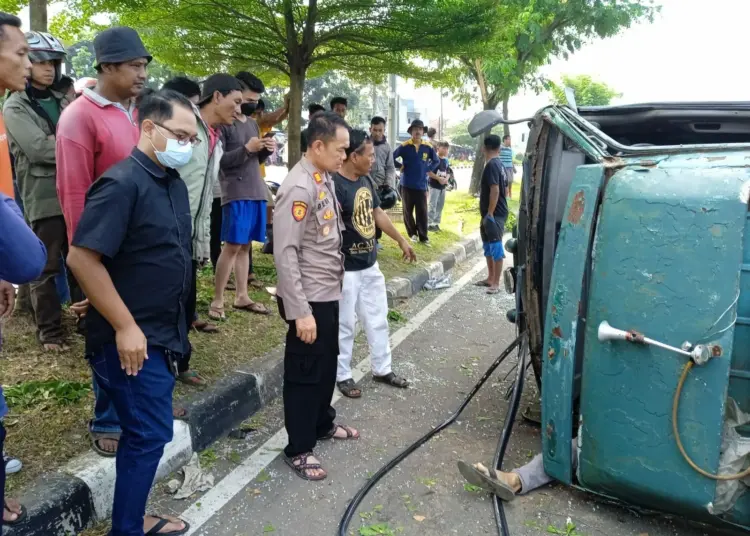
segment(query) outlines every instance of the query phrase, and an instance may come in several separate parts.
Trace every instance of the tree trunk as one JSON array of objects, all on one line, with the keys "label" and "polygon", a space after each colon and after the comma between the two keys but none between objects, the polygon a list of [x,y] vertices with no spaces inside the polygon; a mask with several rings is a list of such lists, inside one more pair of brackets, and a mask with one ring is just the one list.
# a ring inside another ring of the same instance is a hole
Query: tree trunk
[{"label": "tree trunk", "polygon": [[301,149],[300,144],[301,140],[302,106],[302,101],[305,78],[305,69],[300,67],[291,69],[290,82],[290,93],[287,139],[288,147],[288,166],[290,170],[301,159]]},{"label": "tree trunk", "polygon": [[[509,108],[508,106],[509,102],[509,98],[510,97],[506,96],[503,101],[502,106],[502,110],[503,118],[507,120],[509,119]],[[504,135],[509,137],[510,133],[510,129],[508,124],[504,124]]]},{"label": "tree trunk", "polygon": [[29,2],[30,24],[31,31],[48,32],[47,4],[47,0],[30,0]]},{"label": "tree trunk", "polygon": [[[472,177],[469,191],[471,195],[476,195],[480,191],[481,178],[485,163],[485,160],[482,151],[485,135],[484,133],[477,137],[477,149],[472,171]],[[497,107],[498,102],[491,100],[483,100],[483,110],[493,110]]]}]

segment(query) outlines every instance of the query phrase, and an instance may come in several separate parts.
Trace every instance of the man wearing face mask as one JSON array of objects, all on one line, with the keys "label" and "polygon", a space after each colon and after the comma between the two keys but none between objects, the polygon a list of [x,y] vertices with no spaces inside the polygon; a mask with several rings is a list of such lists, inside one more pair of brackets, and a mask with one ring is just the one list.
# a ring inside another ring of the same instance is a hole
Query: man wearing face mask
[{"label": "man wearing face mask", "polygon": [[176,364],[189,350],[186,302],[190,291],[192,266],[191,213],[187,187],[175,167],[183,167],[191,158],[193,147],[199,144],[197,123],[192,104],[181,94],[171,91],[155,93],[147,89],[139,98],[137,107],[141,138],[130,156],[105,172],[89,189],[83,211],[72,242],[68,264],[91,302],[86,339],[86,351],[91,368],[99,384],[115,405],[122,427],[117,457],[111,536],[140,536],[144,534],[181,535],[190,529],[186,522],[167,516],[144,516],[146,504],[165,445],[173,438],[172,396],[175,380]]},{"label": "man wearing face mask", "polygon": [[[188,330],[191,326],[195,315],[197,293],[197,273],[199,265],[211,257],[211,215],[214,198],[214,187],[218,182],[220,164],[224,151],[219,135],[218,128],[223,125],[231,125],[239,114],[242,101],[242,84],[233,76],[221,73],[212,75],[204,81],[198,105],[193,107],[198,126],[198,143],[193,151],[191,160],[179,171],[188,189],[192,226],[193,261],[191,272],[191,288],[187,303]],[[205,386],[205,380],[189,367],[191,354],[190,349],[184,358],[179,361],[178,381],[193,386]]]},{"label": "man wearing face mask", "polygon": [[286,462],[301,479],[319,481],[327,477],[313,451],[318,440],[359,440],[359,433],[351,427],[334,423],[336,412],[330,405],[335,385],[338,356],[339,303],[344,273],[344,259],[341,251],[343,223],[333,181],[330,175],[341,168],[349,142],[348,124],[334,112],[321,112],[312,117],[306,131],[308,146],[305,155],[289,173],[278,192],[273,223],[275,231],[274,258],[278,276],[277,292],[279,312],[289,325],[285,346],[283,395],[285,424],[290,440],[284,451]]},{"label": "man wearing face mask", "polygon": [[267,188],[260,174],[260,160],[266,158],[275,148],[275,141],[271,138],[261,138],[258,124],[251,116],[255,109],[261,93],[264,88],[261,81],[249,73],[244,73],[242,113],[231,127],[227,126],[221,128],[224,151],[221,161],[222,173],[220,179],[222,211],[222,221],[221,238],[224,243],[216,268],[214,300],[210,303],[210,315],[220,318],[224,318],[224,292],[233,268],[235,272],[236,291],[233,309],[266,315],[271,313],[263,304],[252,301],[248,294],[249,254],[253,241],[265,242],[266,220]]}]

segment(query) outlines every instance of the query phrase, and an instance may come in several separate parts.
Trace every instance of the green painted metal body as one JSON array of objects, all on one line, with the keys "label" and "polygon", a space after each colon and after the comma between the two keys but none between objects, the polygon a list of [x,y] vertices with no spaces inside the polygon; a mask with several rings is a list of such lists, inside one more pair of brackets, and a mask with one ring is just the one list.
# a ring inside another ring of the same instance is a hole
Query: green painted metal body
[{"label": "green painted metal body", "polygon": [[[747,196],[750,183],[750,150],[733,150],[697,153],[686,148],[683,153],[648,156],[579,167],[572,185],[556,250],[544,332],[543,401],[543,451],[546,471],[559,480],[571,484],[570,449],[574,395],[580,390],[580,422],[577,480],[583,488],[624,501],[709,522],[720,521],[708,512],[716,490],[716,482],[696,473],[681,457],[672,434],[671,406],[678,379],[687,358],[665,350],[619,341],[598,341],[597,330],[603,320],[622,330],[635,330],[655,340],[679,347],[683,342],[720,344],[723,355],[693,368],[682,395],[678,423],[686,449],[698,465],[710,472],[717,472],[721,447],[723,415],[727,396],[732,396],[744,411],[750,412],[750,225]],[[746,494],[722,519],[750,528],[750,494]],[[576,375],[576,357],[581,375]]]}]

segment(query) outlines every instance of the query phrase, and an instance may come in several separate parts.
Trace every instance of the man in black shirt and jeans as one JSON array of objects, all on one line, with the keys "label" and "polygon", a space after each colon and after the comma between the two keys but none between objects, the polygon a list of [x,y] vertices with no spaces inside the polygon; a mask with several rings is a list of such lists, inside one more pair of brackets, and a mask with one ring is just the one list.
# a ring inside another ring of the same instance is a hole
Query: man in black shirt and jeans
[{"label": "man in black shirt and jeans", "polygon": [[505,172],[500,159],[500,137],[496,135],[490,135],[485,138],[483,150],[486,161],[481,180],[480,195],[480,214],[482,218],[480,226],[480,232],[488,268],[488,279],[477,282],[477,286],[488,287],[487,294],[497,294],[505,256],[502,241],[503,231],[508,213],[506,194],[507,182]]},{"label": "man in black shirt and jeans", "polygon": [[92,305],[87,315],[86,354],[97,381],[115,406],[123,431],[118,447],[111,536],[138,536],[144,533],[178,535],[189,531],[188,524],[175,518],[150,516],[144,518],[146,503],[164,447],[173,437],[172,397],[178,360],[188,352],[186,308],[192,277],[192,224],[187,187],[176,170],[189,162],[197,136],[197,121],[190,102],[181,94],[172,91],[146,92],[136,103],[141,132],[138,144],[129,157],[110,168],[87,191],[83,214],[75,232],[67,262]]},{"label": "man in black shirt and jeans", "polygon": [[346,158],[339,172],[334,175],[333,179],[345,229],[342,234],[342,248],[345,272],[341,299],[339,303],[339,350],[337,376],[337,385],[342,394],[351,398],[359,398],[361,394],[352,377],[351,364],[356,322],[357,318],[362,322],[371,351],[373,380],[400,388],[408,387],[408,381],[392,373],[387,315],[388,310],[385,279],[377,264],[376,226],[399,244],[405,259],[411,262],[416,261],[416,255],[406,239],[399,234],[386,214],[380,207],[380,202],[372,181],[368,175],[375,157],[374,145],[363,130],[351,130],[349,136],[350,142],[346,152]]}]

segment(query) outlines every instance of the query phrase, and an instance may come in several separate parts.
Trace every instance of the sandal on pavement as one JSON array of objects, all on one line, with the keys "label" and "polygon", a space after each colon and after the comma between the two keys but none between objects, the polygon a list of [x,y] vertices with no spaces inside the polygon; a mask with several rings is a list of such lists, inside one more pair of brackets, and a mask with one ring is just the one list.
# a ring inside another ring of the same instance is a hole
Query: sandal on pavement
[{"label": "sandal on pavement", "polygon": [[327,474],[325,473],[319,476],[311,476],[308,471],[315,470],[322,470],[321,463],[308,463],[309,458],[314,457],[312,451],[295,456],[291,458],[284,456],[284,462],[293,469],[296,475],[305,480],[312,481],[321,481],[327,478]]},{"label": "sandal on pavement", "polygon": [[207,384],[206,380],[203,378],[196,372],[192,370],[188,370],[177,375],[177,380],[187,385],[194,387],[205,387]]},{"label": "sandal on pavement", "polygon": [[482,280],[474,283],[473,285],[479,287],[490,287],[490,285],[486,280]]},{"label": "sandal on pavement", "polygon": [[486,294],[490,295],[494,295],[499,293],[501,289],[497,288],[488,288],[486,292]]},{"label": "sandal on pavement", "polygon": [[[149,531],[144,534],[148,535],[175,536],[186,534],[190,530],[190,526],[185,520],[177,520],[177,521],[159,516],[149,516],[159,520]],[[184,528],[178,531],[162,532],[158,532],[170,523],[176,523],[178,522],[185,524]]]},{"label": "sandal on pavement", "polygon": [[219,332],[219,328],[215,325],[205,321],[197,320],[192,323],[192,328],[199,332],[208,333],[215,333]]},{"label": "sandal on pavement", "polygon": [[114,432],[96,432],[90,429],[91,423],[89,423],[89,431],[91,448],[100,456],[112,458],[116,456],[117,450],[111,451],[105,450],[99,445],[99,441],[107,439],[119,442],[122,433]]},{"label": "sandal on pavement", "polygon": [[362,396],[362,392],[360,388],[356,386],[354,380],[351,378],[337,383],[338,388],[343,395],[349,398],[359,398]]},{"label": "sandal on pavement", "polygon": [[[332,439],[337,440],[358,440],[360,437],[359,432],[349,426],[345,425],[341,425],[334,423],[334,424],[330,432],[321,438],[321,440],[328,440]],[[342,430],[346,433],[346,437],[338,437],[335,435],[338,430]]]},{"label": "sandal on pavement", "polygon": [[5,512],[8,512],[12,514],[15,513],[10,510],[8,503],[8,499],[4,499],[4,506],[3,519],[1,524],[8,526],[13,526],[23,522],[27,517],[27,511],[24,505],[20,505],[20,514],[17,514],[18,516],[16,520],[9,521],[5,519]]},{"label": "sandal on pavement", "polygon": [[463,461],[457,463],[461,475],[471,484],[479,487],[496,495],[502,500],[506,502],[510,502],[515,498],[516,494],[509,486],[497,479],[490,476],[489,473],[485,473]]},{"label": "sandal on pavement", "polygon": [[373,375],[373,381],[386,384],[392,386],[400,388],[406,388],[410,385],[409,381],[391,372],[384,376],[379,376]]},{"label": "sandal on pavement", "polygon": [[263,315],[270,315],[271,311],[264,305],[256,302],[254,302],[244,305],[232,305],[235,310],[245,311]]},{"label": "sandal on pavement", "polygon": [[211,319],[216,320],[222,321],[226,320],[226,317],[223,306],[218,306],[210,305],[209,308],[208,315]]}]

